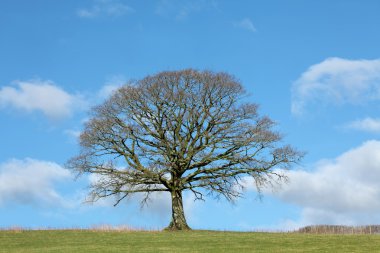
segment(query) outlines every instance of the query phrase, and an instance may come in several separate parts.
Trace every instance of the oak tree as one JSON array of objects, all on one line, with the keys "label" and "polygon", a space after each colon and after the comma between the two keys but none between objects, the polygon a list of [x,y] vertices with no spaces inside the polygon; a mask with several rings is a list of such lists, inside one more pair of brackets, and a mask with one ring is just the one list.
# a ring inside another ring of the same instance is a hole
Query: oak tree
[{"label": "oak tree", "polygon": [[81,151],[78,156],[72,158],[66,165],[81,174],[86,173],[96,174],[98,180],[90,186],[92,200],[112,196],[116,196],[115,205],[128,196],[135,193],[143,193],[145,202],[153,192],[169,192],[171,196],[172,210],[171,221],[167,229],[172,230],[184,230],[189,229],[184,213],[182,195],[183,191],[191,191],[196,199],[204,199],[205,193],[217,197],[224,197],[231,202],[243,194],[243,177],[252,177],[259,192],[265,185],[281,181],[287,177],[281,172],[298,162],[303,155],[290,146],[281,144],[281,135],[273,130],[275,124],[270,118],[259,116],[257,104],[248,102],[246,93],[239,81],[229,74],[188,69],[180,71],[162,72],[126,85],[117,90],[109,99],[92,110],[91,118],[86,124],[80,136]]}]

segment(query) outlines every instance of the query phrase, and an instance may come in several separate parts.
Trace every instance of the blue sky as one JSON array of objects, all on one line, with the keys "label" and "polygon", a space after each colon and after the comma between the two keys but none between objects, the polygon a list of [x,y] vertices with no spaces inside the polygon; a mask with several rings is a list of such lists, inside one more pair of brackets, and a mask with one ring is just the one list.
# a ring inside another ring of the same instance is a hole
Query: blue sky
[{"label": "blue sky", "polygon": [[376,0],[338,0],[332,1],[270,0],[266,1],[178,0],[139,1],[135,0],[33,0],[1,0],[0,5],[0,215],[0,227],[89,227],[103,224],[132,226],[138,228],[162,228],[169,223],[170,203],[167,195],[156,195],[149,206],[141,209],[139,205],[140,196],[134,196],[115,208],[111,198],[91,205],[82,203],[86,196],[86,186],[94,179],[86,176],[74,181],[72,175],[62,165],[78,152],[77,138],[87,118],[89,108],[101,102],[116,88],[131,79],[136,79],[165,70],[192,68],[227,72],[236,76],[251,95],[249,99],[259,104],[261,114],[268,115],[278,123],[278,130],[284,134],[284,141],[308,153],[302,163],[289,173],[289,183],[276,190],[264,189],[264,198],[260,202],[251,181],[246,180],[246,196],[232,205],[226,202],[209,199],[205,202],[194,202],[189,194],[185,194],[185,210],[189,224],[192,228],[239,230],[268,229],[290,229],[311,224],[338,224],[355,225],[380,223],[380,114],[380,32],[380,2]]}]

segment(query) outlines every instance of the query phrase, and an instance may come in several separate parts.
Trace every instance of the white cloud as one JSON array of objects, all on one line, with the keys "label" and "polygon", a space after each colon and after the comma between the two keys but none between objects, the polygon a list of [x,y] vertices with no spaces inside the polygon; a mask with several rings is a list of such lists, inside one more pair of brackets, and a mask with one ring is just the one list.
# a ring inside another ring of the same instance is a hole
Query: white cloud
[{"label": "white cloud", "polygon": [[46,116],[52,119],[58,119],[70,116],[75,108],[84,106],[84,101],[78,96],[69,94],[51,81],[35,80],[29,81],[14,81],[12,86],[5,86],[0,89],[0,107],[10,107],[29,112],[40,111]]},{"label": "white cloud", "polygon": [[354,121],[347,124],[346,127],[350,129],[353,129],[366,132],[376,133],[380,133],[380,119],[376,119],[368,117],[363,119]]},{"label": "white cloud", "polygon": [[325,160],[318,163],[312,171],[297,170],[288,172],[290,182],[282,187],[281,189],[272,193],[268,190],[267,194],[273,194],[285,202],[294,204],[302,208],[301,216],[299,220],[293,221],[287,221],[288,227],[291,223],[293,228],[313,224],[333,224],[350,225],[377,224],[380,222],[380,152],[380,141],[371,140],[364,143],[360,146],[347,152],[332,160]]},{"label": "white cloud", "polygon": [[39,205],[65,206],[67,203],[55,189],[54,184],[60,181],[72,180],[70,172],[59,165],[52,162],[36,160],[28,158],[27,159],[21,160],[14,159],[0,165],[0,205],[14,204]]},{"label": "white cloud", "polygon": [[80,137],[81,131],[77,130],[70,129],[66,129],[65,131],[64,129],[64,134],[65,134],[70,137],[76,140]]},{"label": "white cloud", "polygon": [[134,12],[133,8],[125,4],[120,1],[114,0],[94,0],[93,5],[89,8],[78,9],[77,14],[79,17],[86,18],[93,18],[101,16],[110,16],[117,17],[125,15],[129,13]]},{"label": "white cloud", "polygon": [[108,79],[105,84],[100,90],[98,93],[98,96],[103,99],[107,98],[112,95],[113,91],[114,92],[122,86],[127,83],[127,81],[125,77],[121,75],[115,75]]},{"label": "white cloud", "polygon": [[101,89],[98,94],[99,96],[99,97],[103,98],[107,98],[111,96],[115,91],[121,87],[121,84],[120,86],[115,84],[106,84],[108,85],[104,85]]},{"label": "white cloud", "polygon": [[183,20],[189,17],[193,13],[201,12],[201,11],[209,9],[217,9],[218,5],[217,1],[213,0],[190,0],[192,1],[186,0],[162,0],[158,2],[156,8],[155,13],[161,16],[168,17],[174,17],[178,20]]},{"label": "white cloud", "polygon": [[302,115],[307,111],[308,107],[332,104],[341,104],[339,105],[349,104],[358,105],[380,100],[380,59],[370,60],[351,60],[339,58],[328,58],[322,62],[312,66],[305,72],[301,76],[293,85],[292,92],[292,105],[291,110],[293,114]]},{"label": "white cloud", "polygon": [[245,18],[240,21],[235,23],[235,26],[249,31],[252,32],[256,32],[257,30],[250,19],[249,18]]}]

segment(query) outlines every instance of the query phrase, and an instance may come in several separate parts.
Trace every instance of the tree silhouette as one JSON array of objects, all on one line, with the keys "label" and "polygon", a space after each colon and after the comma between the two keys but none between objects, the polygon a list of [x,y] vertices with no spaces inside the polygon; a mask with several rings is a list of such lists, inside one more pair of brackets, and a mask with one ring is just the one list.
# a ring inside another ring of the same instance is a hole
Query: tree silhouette
[{"label": "tree silhouette", "polygon": [[116,196],[116,205],[127,196],[136,193],[144,193],[144,201],[148,200],[152,192],[167,192],[171,194],[172,212],[171,221],[167,229],[172,230],[183,230],[190,229],[186,221],[183,208],[182,193],[187,190],[192,192],[196,199],[204,199],[204,194],[210,194],[217,198],[222,196],[231,202],[242,195],[242,177],[248,176],[253,178],[258,190],[268,184],[286,179],[286,175],[276,168],[288,169],[302,158],[302,154],[289,146],[280,146],[281,136],[273,130],[274,122],[267,117],[258,116],[256,104],[243,102],[246,94],[241,84],[230,74],[188,69],[183,71],[163,72],[124,86],[115,92],[107,101],[95,108],[80,137],[81,153],[69,161],[67,166],[80,173],[91,173],[97,175],[98,180],[91,185],[92,201],[112,195]]}]

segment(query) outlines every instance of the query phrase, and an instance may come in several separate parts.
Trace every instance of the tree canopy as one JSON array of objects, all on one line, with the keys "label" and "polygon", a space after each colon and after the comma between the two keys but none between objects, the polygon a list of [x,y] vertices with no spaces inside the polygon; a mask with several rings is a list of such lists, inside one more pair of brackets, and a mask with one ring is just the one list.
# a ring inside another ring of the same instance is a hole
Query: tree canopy
[{"label": "tree canopy", "polygon": [[263,186],[286,179],[286,175],[276,168],[287,169],[300,160],[303,155],[290,146],[281,144],[282,136],[273,129],[275,124],[270,118],[258,115],[258,105],[247,102],[247,95],[243,87],[237,79],[226,73],[220,73],[187,69],[180,71],[162,72],[128,84],[120,88],[106,101],[92,110],[91,118],[86,124],[80,138],[81,153],[69,161],[68,166],[80,174],[87,173],[96,174],[98,179],[91,187],[92,200],[115,195],[117,204],[126,197],[135,193],[145,193],[145,202],[152,192],[170,192],[172,201],[172,219],[167,229],[176,230],[189,229],[183,209],[182,191],[191,191],[196,199],[204,199],[205,195],[209,194],[215,197],[224,197],[231,202],[242,195],[242,177],[252,177],[259,191]]}]

